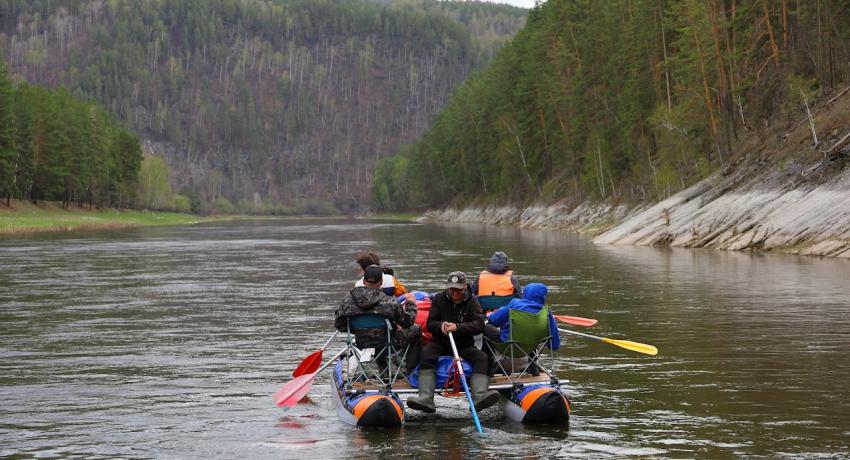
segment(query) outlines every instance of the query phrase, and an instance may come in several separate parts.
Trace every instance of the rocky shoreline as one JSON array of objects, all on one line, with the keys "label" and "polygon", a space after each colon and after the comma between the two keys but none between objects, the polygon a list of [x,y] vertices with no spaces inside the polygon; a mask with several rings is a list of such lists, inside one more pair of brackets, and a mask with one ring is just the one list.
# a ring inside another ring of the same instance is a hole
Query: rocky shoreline
[{"label": "rocky shoreline", "polygon": [[742,161],[658,203],[621,204],[586,201],[576,206],[560,203],[525,207],[495,206],[456,208],[427,212],[422,218],[437,221],[519,225],[526,228],[557,229],[593,236],[596,244],[627,244],[664,247],[709,248],[724,250],[751,250],[784,252],[802,255],[850,258],[850,147],[835,149],[821,159],[807,163],[799,160],[788,160],[779,167],[759,158]]}]

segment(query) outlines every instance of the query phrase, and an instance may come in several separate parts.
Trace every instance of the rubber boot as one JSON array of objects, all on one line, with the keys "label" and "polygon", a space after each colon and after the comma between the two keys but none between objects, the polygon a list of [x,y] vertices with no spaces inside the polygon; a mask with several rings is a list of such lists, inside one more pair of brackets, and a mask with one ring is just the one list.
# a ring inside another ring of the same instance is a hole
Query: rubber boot
[{"label": "rubber boot", "polygon": [[435,370],[420,370],[418,386],[418,397],[409,397],[406,402],[407,406],[413,409],[428,413],[434,413],[436,410],[434,402],[434,395],[436,383],[436,375]]},{"label": "rubber boot", "polygon": [[482,410],[491,406],[498,402],[500,398],[500,394],[496,390],[489,391],[490,376],[479,374],[472,374],[470,378],[472,397],[476,410]]}]

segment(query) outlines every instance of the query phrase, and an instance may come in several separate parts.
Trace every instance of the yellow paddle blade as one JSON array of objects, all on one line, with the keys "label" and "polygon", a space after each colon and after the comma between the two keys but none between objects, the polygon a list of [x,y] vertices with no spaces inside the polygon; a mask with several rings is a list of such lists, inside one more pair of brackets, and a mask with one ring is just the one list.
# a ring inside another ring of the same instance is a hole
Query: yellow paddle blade
[{"label": "yellow paddle blade", "polygon": [[658,351],[656,347],[650,345],[626,340],[622,340],[606,338],[601,338],[602,342],[603,341],[619,347],[636,352],[654,356],[657,355]]}]

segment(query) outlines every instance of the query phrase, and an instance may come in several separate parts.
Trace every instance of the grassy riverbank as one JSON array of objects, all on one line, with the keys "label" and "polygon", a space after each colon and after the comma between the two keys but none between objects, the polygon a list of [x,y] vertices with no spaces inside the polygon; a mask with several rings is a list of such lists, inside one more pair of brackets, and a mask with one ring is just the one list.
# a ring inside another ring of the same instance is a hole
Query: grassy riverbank
[{"label": "grassy riverbank", "polygon": [[108,209],[94,210],[73,206],[64,210],[59,203],[43,203],[35,204],[27,202],[13,201],[8,207],[3,200],[0,204],[0,234],[12,234],[120,228],[143,226],[195,224],[203,221],[220,220],[220,217],[202,217],[179,213]]},{"label": "grassy riverbank", "polygon": [[407,221],[414,221],[423,215],[420,213],[376,213],[365,216],[365,218],[379,220]]}]

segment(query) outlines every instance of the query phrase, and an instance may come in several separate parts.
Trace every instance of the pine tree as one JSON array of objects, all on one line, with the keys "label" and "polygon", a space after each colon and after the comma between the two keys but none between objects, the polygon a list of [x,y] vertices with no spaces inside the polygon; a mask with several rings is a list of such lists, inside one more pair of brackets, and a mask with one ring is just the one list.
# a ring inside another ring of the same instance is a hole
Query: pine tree
[{"label": "pine tree", "polygon": [[0,197],[5,197],[8,205],[15,192],[16,158],[14,136],[13,99],[15,91],[13,87],[4,62],[0,58]]},{"label": "pine tree", "polygon": [[27,84],[21,84],[16,91],[14,105],[15,122],[14,141],[16,148],[15,162],[17,166],[15,180],[17,197],[26,200],[33,199],[34,176],[36,167],[35,132],[35,90]]}]

